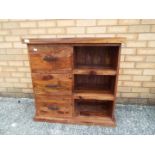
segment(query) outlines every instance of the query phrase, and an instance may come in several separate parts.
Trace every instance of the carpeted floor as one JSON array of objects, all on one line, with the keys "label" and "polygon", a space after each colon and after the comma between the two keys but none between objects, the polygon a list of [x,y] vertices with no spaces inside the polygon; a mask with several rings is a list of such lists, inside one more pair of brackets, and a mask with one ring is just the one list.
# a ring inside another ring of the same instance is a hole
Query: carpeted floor
[{"label": "carpeted floor", "polygon": [[3,135],[24,135],[22,134],[31,135],[48,135],[52,134],[63,135],[74,135],[72,134],[79,135],[99,135],[104,134],[108,135],[125,134],[155,134],[155,106],[149,106],[129,105],[117,105],[116,112],[117,127],[115,128],[110,128],[99,126],[72,125],[41,122],[34,122],[32,118],[33,118],[34,114],[34,100],[32,99],[20,98],[19,99],[15,98],[0,98],[0,134]]}]

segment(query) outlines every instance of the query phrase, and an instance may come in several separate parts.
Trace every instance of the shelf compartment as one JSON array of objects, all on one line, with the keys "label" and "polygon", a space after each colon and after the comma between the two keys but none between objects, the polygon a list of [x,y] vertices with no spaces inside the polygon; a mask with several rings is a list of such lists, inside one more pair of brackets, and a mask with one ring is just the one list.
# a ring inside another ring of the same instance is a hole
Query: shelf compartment
[{"label": "shelf compartment", "polygon": [[89,117],[93,119],[97,119],[112,118],[112,111],[113,103],[112,101],[108,101],[92,100],[75,100],[75,116],[78,117]]},{"label": "shelf compartment", "polygon": [[114,93],[114,89],[116,77],[114,76],[98,75],[74,75],[74,89],[75,91],[79,90],[83,90],[87,91],[88,90],[97,91],[101,91],[101,93],[104,92],[111,92],[112,94]]},{"label": "shelf compartment", "polygon": [[107,91],[96,91],[82,90],[78,90],[74,92],[74,99],[90,99],[94,100],[92,99],[102,100],[106,100],[113,101],[115,98],[113,94],[111,92]]},{"label": "shelf compartment", "polygon": [[85,67],[94,68],[100,68],[104,69],[109,68],[116,70],[117,69],[118,55],[119,50],[119,46],[75,46],[74,49],[74,68],[76,69],[81,68],[81,66]]}]

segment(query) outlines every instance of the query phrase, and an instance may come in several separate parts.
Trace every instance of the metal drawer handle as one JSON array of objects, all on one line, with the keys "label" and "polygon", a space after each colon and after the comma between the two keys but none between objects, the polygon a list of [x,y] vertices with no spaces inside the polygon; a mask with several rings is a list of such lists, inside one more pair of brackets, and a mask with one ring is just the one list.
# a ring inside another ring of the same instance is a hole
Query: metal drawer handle
[{"label": "metal drawer handle", "polygon": [[49,104],[48,109],[53,110],[59,110],[59,107],[54,105],[50,105]]},{"label": "metal drawer handle", "polygon": [[59,59],[57,57],[51,56],[45,56],[43,59],[43,60],[48,62],[57,61]]},{"label": "metal drawer handle", "polygon": [[49,85],[45,85],[45,87],[50,88],[56,88],[61,87],[59,85],[55,84],[47,84]]}]

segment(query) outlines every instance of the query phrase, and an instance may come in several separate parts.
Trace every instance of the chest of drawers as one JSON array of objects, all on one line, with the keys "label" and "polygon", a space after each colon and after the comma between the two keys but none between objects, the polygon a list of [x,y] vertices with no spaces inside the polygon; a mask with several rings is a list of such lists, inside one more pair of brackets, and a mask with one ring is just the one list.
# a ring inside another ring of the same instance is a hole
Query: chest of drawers
[{"label": "chest of drawers", "polygon": [[31,69],[32,81],[35,99],[35,103],[36,113],[34,119],[38,121],[43,121],[65,123],[90,124],[98,125],[115,126],[115,119],[114,115],[115,103],[117,88],[117,81],[118,77],[120,53],[121,43],[124,42],[124,38],[65,38],[61,39],[24,39],[23,41],[27,44],[28,48],[29,58]]}]

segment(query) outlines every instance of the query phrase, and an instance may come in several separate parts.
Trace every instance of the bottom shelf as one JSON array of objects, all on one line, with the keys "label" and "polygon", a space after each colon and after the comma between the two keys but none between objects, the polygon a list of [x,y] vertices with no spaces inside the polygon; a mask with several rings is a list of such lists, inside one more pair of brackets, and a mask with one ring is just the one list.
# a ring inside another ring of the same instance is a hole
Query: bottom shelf
[{"label": "bottom shelf", "polygon": [[113,102],[112,101],[108,101],[94,100],[75,100],[75,110],[76,116],[91,117],[91,119],[105,119],[103,118],[107,117],[111,118],[112,116],[112,108],[113,104],[112,104]]}]

